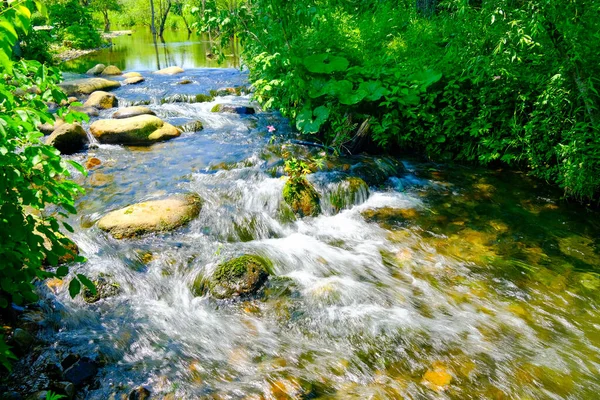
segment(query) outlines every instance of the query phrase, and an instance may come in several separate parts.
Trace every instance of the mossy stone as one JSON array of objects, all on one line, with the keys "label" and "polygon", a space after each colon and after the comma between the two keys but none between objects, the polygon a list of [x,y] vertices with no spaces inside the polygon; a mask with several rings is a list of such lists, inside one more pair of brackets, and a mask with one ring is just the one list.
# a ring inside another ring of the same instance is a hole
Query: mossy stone
[{"label": "mossy stone", "polygon": [[219,265],[212,275],[210,280],[210,284],[204,286],[209,288],[211,294],[216,298],[221,299],[251,295],[257,292],[267,280],[272,264],[267,260],[259,256],[253,255],[243,255],[243,256],[227,261]]},{"label": "mossy stone", "polygon": [[305,179],[301,179],[299,180],[288,180],[285,185],[283,191],[283,197],[285,201],[292,209],[296,214],[302,217],[307,216],[317,216],[321,211],[319,195],[310,183]]},{"label": "mossy stone", "polygon": [[93,282],[96,288],[96,294],[92,293],[87,287],[83,290],[83,294],[82,295],[85,302],[90,303],[94,303],[100,300],[117,295],[120,291],[120,285],[117,283],[111,280],[109,276],[103,275],[101,274],[97,279],[93,280]]},{"label": "mossy stone", "polygon": [[358,204],[369,196],[369,187],[363,179],[356,177],[348,177],[342,181],[336,189],[329,195],[330,202],[335,212],[339,212],[341,210],[353,205]]}]

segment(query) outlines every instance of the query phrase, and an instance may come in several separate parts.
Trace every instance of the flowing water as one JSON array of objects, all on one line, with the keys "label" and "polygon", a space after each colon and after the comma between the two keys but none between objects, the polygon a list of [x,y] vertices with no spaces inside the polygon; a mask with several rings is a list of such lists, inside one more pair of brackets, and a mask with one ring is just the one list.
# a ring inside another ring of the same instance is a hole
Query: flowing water
[{"label": "flowing water", "polygon": [[[316,154],[320,148],[299,146],[285,119],[269,111],[247,116],[209,112],[215,103],[250,104],[249,97],[223,96],[205,103],[163,102],[183,91],[189,98],[212,89],[244,83],[245,74],[229,69],[195,69],[171,78],[146,74],[146,83],[114,90],[122,105],[144,102],[163,119],[177,125],[200,119],[205,130],[182,133],[181,137],[149,147],[103,145],[71,158],[83,163],[92,155],[102,161],[87,177],[75,176],[87,191],[77,202],[78,215],[69,220],[76,230],[72,237],[87,260],[71,269],[93,278],[102,273],[118,284],[120,293],[93,304],[69,297],[66,284],[54,281],[39,285],[45,303],[42,336],[51,344],[46,353],[86,355],[103,363],[94,383],[83,392],[84,399],[118,398],[139,384],[150,388],[153,398],[268,399],[445,399],[596,399],[600,390],[600,220],[598,212],[560,201],[558,193],[520,173],[497,170],[479,170],[380,157],[330,157],[323,169],[309,176],[322,198],[323,215],[297,220],[284,211],[282,156]],[[200,216],[186,226],[166,233],[116,241],[93,225],[106,212],[141,201],[191,191],[205,199]],[[264,292],[252,299],[229,301],[194,296],[191,288],[195,279],[228,258],[249,253],[270,258],[274,271]],[[334,202],[344,176],[363,176],[370,189]],[[191,85],[176,85],[181,78],[193,81]],[[270,124],[277,129],[274,136],[266,131]]]}]

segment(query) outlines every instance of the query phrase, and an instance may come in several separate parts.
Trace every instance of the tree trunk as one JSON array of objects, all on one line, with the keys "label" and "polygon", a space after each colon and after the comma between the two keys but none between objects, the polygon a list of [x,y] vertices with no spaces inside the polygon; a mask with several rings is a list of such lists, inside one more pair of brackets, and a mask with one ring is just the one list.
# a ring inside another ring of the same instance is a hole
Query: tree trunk
[{"label": "tree trunk", "polygon": [[150,0],[151,12],[151,31],[154,37],[156,35],[155,22],[154,24],[155,19],[154,4],[153,0]]},{"label": "tree trunk", "polygon": [[104,18],[104,25],[105,23],[104,31],[106,32],[110,32],[110,23],[108,10],[104,10],[102,11]]},{"label": "tree trunk", "polygon": [[159,30],[158,34],[162,39],[164,31],[166,22],[170,9],[172,5],[171,0],[167,0],[166,6],[167,7],[163,9],[163,4],[161,0],[160,5],[160,17]]}]

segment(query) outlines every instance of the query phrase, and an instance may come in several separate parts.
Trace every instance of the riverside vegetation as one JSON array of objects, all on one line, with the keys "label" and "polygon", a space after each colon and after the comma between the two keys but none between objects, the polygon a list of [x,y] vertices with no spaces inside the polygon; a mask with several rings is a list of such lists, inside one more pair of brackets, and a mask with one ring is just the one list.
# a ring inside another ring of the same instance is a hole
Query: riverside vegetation
[{"label": "riverside vegetation", "polygon": [[385,151],[416,151],[434,160],[451,160],[488,165],[504,164],[528,170],[531,175],[559,185],[567,196],[586,201],[597,197],[600,186],[600,154],[598,77],[600,73],[597,48],[600,4],[587,2],[523,1],[422,0],[414,1],[383,1],[257,0],[250,2],[240,1],[235,8],[209,7],[211,13],[196,9],[199,27],[204,30],[219,28],[225,43],[235,37],[240,39],[257,100],[266,108],[275,108],[291,119],[299,130],[343,150],[358,151],[370,142]]}]

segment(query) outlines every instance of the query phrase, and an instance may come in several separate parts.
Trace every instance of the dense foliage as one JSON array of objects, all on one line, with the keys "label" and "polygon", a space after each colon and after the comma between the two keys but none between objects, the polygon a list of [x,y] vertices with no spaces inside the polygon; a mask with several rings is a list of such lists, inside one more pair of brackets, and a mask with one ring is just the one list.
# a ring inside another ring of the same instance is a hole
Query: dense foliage
[{"label": "dense foliage", "polygon": [[[0,260],[0,312],[12,303],[23,304],[36,300],[34,280],[56,276],[63,277],[68,274],[68,268],[64,266],[48,269],[44,265],[56,266],[61,258],[71,253],[72,243],[60,233],[60,225],[56,217],[69,212],[74,213],[74,197],[82,191],[80,187],[65,178],[69,177],[68,163],[61,159],[59,152],[54,147],[44,145],[37,127],[40,123],[53,122],[54,118],[48,111],[47,102],[63,102],[67,97],[56,85],[61,77],[60,72],[34,61],[12,61],[12,52],[20,34],[26,37],[31,28],[30,19],[32,10],[44,11],[41,5],[32,1],[27,1],[0,7]],[[0,335],[0,363],[8,368],[11,354]],[[72,282],[70,288],[74,295],[83,284],[93,287],[86,277],[78,275]],[[61,108],[57,114],[70,123],[76,118],[82,118],[83,114],[70,112]],[[74,167],[84,171],[77,163],[69,163]],[[71,231],[71,227],[63,222],[64,229]]]},{"label": "dense foliage", "polygon": [[78,0],[61,0],[50,3],[48,7],[49,13],[49,22],[53,25],[58,40],[69,47],[77,49],[82,49],[95,48],[100,46],[102,41],[95,22],[92,17],[92,8],[81,4]]},{"label": "dense foliage", "polygon": [[526,168],[534,175],[560,185],[568,195],[583,198],[595,197],[600,190],[600,137],[598,133],[598,79],[600,71],[596,44],[600,38],[600,3],[577,1],[559,2],[547,0],[519,1],[428,0],[414,1],[365,0],[349,1],[297,0],[254,0],[231,7],[217,7],[208,15],[197,8],[199,25],[205,29],[218,27],[225,42],[235,35],[240,37],[257,99],[265,106],[281,110],[303,133],[315,133],[328,144],[353,152],[370,140],[385,150],[415,150],[437,160],[456,160],[486,164],[499,162]]}]

